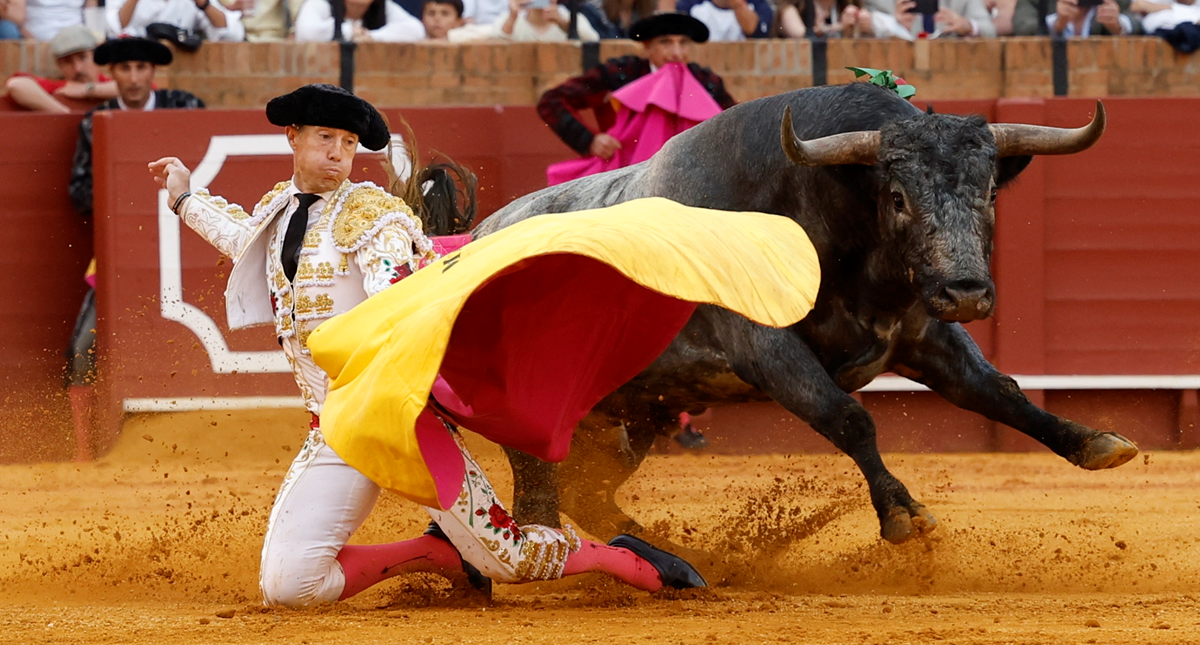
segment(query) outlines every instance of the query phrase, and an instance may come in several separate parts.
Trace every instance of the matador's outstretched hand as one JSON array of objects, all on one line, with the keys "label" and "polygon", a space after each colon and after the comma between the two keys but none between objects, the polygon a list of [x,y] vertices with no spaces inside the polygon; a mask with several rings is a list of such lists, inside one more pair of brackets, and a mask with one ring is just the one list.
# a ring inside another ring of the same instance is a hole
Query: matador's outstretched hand
[{"label": "matador's outstretched hand", "polygon": [[167,190],[169,198],[169,204],[174,204],[183,193],[190,192],[190,170],[176,157],[165,157],[148,164],[148,169],[158,186]]}]

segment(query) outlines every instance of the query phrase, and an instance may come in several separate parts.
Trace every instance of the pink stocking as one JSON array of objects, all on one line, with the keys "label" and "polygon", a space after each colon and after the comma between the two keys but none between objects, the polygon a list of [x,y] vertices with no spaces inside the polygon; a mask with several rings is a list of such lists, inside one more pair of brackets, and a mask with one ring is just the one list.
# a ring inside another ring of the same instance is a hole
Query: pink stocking
[{"label": "pink stocking", "polygon": [[342,566],[345,576],[345,585],[339,601],[355,595],[381,581],[403,573],[424,572],[450,573],[463,571],[458,551],[449,543],[436,537],[426,535],[415,539],[388,544],[363,546],[351,545],[343,547],[336,559]]},{"label": "pink stocking", "polygon": [[586,540],[581,540],[581,548],[568,556],[564,566],[563,576],[589,572],[603,572],[639,589],[652,592],[659,590],[663,586],[659,572],[648,562],[627,549],[610,546]]}]

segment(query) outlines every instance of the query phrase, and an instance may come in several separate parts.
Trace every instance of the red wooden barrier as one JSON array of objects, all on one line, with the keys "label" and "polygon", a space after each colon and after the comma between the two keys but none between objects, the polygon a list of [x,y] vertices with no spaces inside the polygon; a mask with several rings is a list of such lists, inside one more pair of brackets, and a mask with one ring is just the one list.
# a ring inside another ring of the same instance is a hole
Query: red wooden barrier
[{"label": "red wooden barrier", "polygon": [[[999,202],[994,270],[999,300],[995,318],[968,326],[986,353],[1004,371],[1026,377],[1027,389],[1048,408],[1085,423],[1117,430],[1151,448],[1196,446],[1198,363],[1200,352],[1200,286],[1196,285],[1200,224],[1193,216],[1200,127],[1192,118],[1200,102],[1183,99],[1108,99],[1109,131],[1095,149],[1079,155],[1037,159]],[[208,153],[211,190],[249,207],[275,182],[291,174],[287,154],[264,154],[280,144],[280,133],[257,111],[170,112],[103,114],[96,124],[96,250],[99,260],[100,348],[109,442],[124,410],[149,410],[217,403],[235,405],[285,402],[295,397],[294,387],[267,330],[227,332],[222,293],[230,264],[167,213],[144,167],[149,160],[174,154],[194,169]],[[54,244],[55,254],[44,253],[47,230],[84,232],[65,204],[64,190],[73,134],[66,120],[49,150],[57,169],[44,170],[21,161],[46,145],[42,125],[52,117],[0,114],[0,135],[11,141],[20,128],[39,134],[21,150],[0,158],[0,188],[8,197],[3,215],[10,218],[9,204],[54,203],[55,221],[39,221],[17,247],[41,267],[55,266],[54,278],[6,276],[16,285],[38,284],[38,294],[21,305],[56,324],[21,347],[23,361],[39,353],[50,356],[38,382],[51,389],[83,286],[76,281],[89,254],[64,237]],[[539,121],[531,108],[413,108],[404,111],[423,150],[438,150],[477,170],[484,214],[544,184],[544,166],[571,154]],[[885,379],[861,397],[877,419],[884,450],[982,450],[1027,448],[1026,439],[921,391],[881,392],[898,381]],[[764,404],[717,409],[710,423],[715,451],[828,451],[828,444],[775,404]],[[1075,126],[1088,121],[1094,101],[1058,100],[937,102],[938,112],[979,112],[995,120]],[[382,180],[375,161],[364,155],[353,178]],[[1133,379],[1078,381],[1069,375],[1135,375]],[[18,319],[0,317],[0,324],[18,330]],[[9,119],[43,119],[36,128]],[[56,190],[49,202],[30,196]],[[4,394],[11,398],[17,387],[10,378]],[[32,206],[21,227],[33,226]],[[1179,375],[1183,379],[1146,379],[1157,375]],[[227,151],[218,170],[215,153]]]},{"label": "red wooden barrier", "polygon": [[0,395],[6,415],[0,443],[0,462],[63,459],[74,455],[70,413],[64,390],[65,353],[86,286],[82,279],[91,254],[91,232],[86,222],[73,211],[66,191],[80,117],[76,115],[51,116],[14,113],[0,116],[0,221],[5,235],[0,239],[0,290],[4,295],[4,306],[0,308]]}]

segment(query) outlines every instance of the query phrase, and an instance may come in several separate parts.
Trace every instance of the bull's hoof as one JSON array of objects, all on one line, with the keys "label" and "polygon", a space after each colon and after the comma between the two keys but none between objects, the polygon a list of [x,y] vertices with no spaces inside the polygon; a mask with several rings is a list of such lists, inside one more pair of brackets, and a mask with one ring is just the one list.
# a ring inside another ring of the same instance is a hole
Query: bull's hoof
[{"label": "bull's hoof", "polygon": [[884,539],[893,544],[900,544],[920,535],[926,534],[934,530],[938,523],[937,519],[930,513],[924,505],[915,502],[909,507],[896,507],[890,510],[881,523],[881,535]]},{"label": "bull's hoof", "polygon": [[1134,458],[1139,451],[1135,444],[1118,434],[1110,432],[1096,434],[1090,439],[1072,461],[1081,468],[1089,470],[1098,470],[1118,467]]}]

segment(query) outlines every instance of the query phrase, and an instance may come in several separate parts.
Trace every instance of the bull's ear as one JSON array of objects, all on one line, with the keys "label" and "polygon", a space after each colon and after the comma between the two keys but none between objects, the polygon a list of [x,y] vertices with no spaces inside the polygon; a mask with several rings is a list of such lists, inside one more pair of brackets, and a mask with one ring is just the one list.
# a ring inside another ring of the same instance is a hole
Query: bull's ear
[{"label": "bull's ear", "polygon": [[998,160],[997,188],[1003,188],[1014,180],[1031,162],[1034,157],[1026,155],[1022,156],[1003,157]]}]

